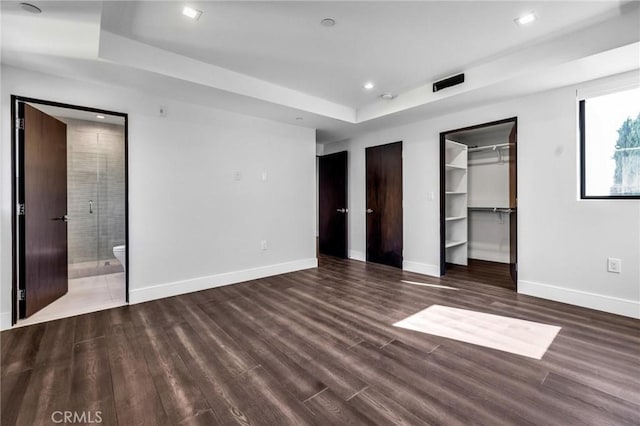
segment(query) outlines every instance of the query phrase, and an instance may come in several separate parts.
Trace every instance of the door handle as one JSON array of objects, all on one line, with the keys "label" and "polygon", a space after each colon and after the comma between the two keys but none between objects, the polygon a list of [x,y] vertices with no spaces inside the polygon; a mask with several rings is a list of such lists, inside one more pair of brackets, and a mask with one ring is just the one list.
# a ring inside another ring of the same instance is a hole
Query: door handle
[{"label": "door handle", "polygon": [[375,211],[372,209],[368,208],[367,210],[366,208],[366,213],[369,214],[373,213]]},{"label": "door handle", "polygon": [[339,209],[336,209],[336,211],[342,213],[346,213],[347,211],[347,209],[343,208]]},{"label": "door handle", "polygon": [[92,214],[93,212],[93,201],[91,200],[89,200],[89,214]]},{"label": "door handle", "polygon": [[53,218],[52,220],[59,220],[65,222],[65,223],[69,221],[68,215],[64,214],[66,215],[64,215],[60,217]]}]

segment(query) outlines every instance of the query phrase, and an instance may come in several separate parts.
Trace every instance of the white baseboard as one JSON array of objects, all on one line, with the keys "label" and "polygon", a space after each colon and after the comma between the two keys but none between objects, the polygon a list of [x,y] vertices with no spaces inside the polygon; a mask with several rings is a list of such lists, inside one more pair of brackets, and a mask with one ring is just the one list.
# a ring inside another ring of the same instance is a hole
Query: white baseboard
[{"label": "white baseboard", "polygon": [[606,312],[640,319],[640,301],[636,301],[598,294],[551,285],[527,281],[518,280],[518,293],[524,294],[569,304],[593,309]]},{"label": "white baseboard", "polygon": [[130,290],[130,304],[134,304],[157,299],[208,289],[266,277],[276,275],[317,267],[317,258],[309,258],[290,262],[231,272],[181,281],[167,283]]},{"label": "white baseboard", "polygon": [[0,315],[0,330],[6,330],[11,328],[12,327],[11,323],[12,321],[11,312],[1,312]]},{"label": "white baseboard", "polygon": [[353,250],[349,250],[348,256],[350,260],[351,259],[365,262],[366,260],[366,258],[365,253]]},{"label": "white baseboard", "polygon": [[411,261],[403,260],[403,270],[407,271],[435,277],[440,277],[440,267],[437,265],[427,264],[416,262]]}]

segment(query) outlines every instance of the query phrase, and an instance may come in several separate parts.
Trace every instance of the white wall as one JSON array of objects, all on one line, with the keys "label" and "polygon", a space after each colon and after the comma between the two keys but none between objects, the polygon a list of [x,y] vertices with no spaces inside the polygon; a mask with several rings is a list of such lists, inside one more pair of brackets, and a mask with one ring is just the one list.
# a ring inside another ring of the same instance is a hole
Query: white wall
[{"label": "white wall", "polygon": [[[505,102],[487,105],[395,128],[386,129],[325,146],[326,154],[343,150],[349,150],[349,257],[363,260],[365,252],[365,147],[403,140],[404,151],[404,269],[437,276],[439,272],[439,132],[516,116],[518,121],[518,214],[519,292],[624,315],[640,318],[640,200],[578,200],[578,157],[576,87],[568,87]],[[615,274],[606,272],[606,257],[622,258],[622,274]],[[590,82],[583,87],[610,83],[606,81]],[[637,72],[630,77],[637,81]],[[630,75],[621,76],[628,80]]]},{"label": "white wall", "polygon": [[[509,171],[510,149],[501,149],[500,151],[486,150],[469,152],[468,171],[468,192],[469,206],[480,207],[509,207]],[[510,263],[510,214],[479,211],[468,211],[468,257],[474,259],[505,263]],[[470,137],[464,141],[470,146],[483,146],[497,144],[508,143],[508,134],[503,139],[480,137]]]},{"label": "white wall", "polygon": [[[133,303],[293,270],[315,266],[315,130],[205,108],[118,87],[99,85],[20,70],[2,66],[2,115],[1,178],[0,266],[0,312],[4,329],[10,320],[11,268],[11,231],[10,136],[10,98],[11,94],[129,113],[129,142],[130,296]],[[161,104],[167,108],[168,117],[160,117],[156,110]],[[268,250],[260,250],[260,240],[268,240]],[[262,181],[262,173],[267,172],[267,181]],[[236,172],[240,172],[241,180],[236,180]]]}]

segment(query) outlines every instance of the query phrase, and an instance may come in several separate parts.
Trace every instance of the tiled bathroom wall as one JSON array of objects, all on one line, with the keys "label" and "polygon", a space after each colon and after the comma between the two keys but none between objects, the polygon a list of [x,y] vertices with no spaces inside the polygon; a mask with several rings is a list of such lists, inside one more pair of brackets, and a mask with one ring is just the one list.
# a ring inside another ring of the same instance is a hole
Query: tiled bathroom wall
[{"label": "tiled bathroom wall", "polygon": [[67,167],[68,217],[68,257],[70,278],[111,273],[122,271],[122,267],[112,253],[113,246],[125,244],[125,174],[124,151],[124,126],[65,118],[59,118],[67,124]]}]

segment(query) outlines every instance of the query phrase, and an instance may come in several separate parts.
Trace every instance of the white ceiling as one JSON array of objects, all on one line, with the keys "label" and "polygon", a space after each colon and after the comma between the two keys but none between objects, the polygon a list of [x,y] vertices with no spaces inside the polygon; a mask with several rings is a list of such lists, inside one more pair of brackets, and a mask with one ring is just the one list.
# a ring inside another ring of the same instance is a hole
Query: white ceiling
[{"label": "white ceiling", "polygon": [[[188,3],[204,12],[199,21],[191,21],[180,14],[183,3],[158,1],[128,2],[32,1],[44,11],[41,15],[31,15],[19,9],[19,2],[3,1],[0,5],[2,16],[2,62],[13,66],[138,89],[181,100],[317,129],[318,142],[336,141],[374,129],[407,123],[486,102],[499,100],[640,68],[639,2],[550,1],[398,2],[271,2],[217,1]],[[468,76],[464,84],[435,94],[430,90],[432,81],[462,71]],[[520,28],[512,20],[523,12],[533,10],[539,19],[528,27]],[[331,29],[320,25],[321,18],[332,17],[337,23]],[[373,80],[377,87],[369,93],[360,87],[365,80]],[[388,102],[378,97],[384,91],[398,95]]]},{"label": "white ceiling", "polygon": [[[485,1],[371,2],[198,2],[189,4],[204,12],[197,23],[181,15],[183,2],[105,2],[102,18],[103,29],[153,46],[355,108],[368,103],[384,92],[398,93],[465,70],[469,66],[544,37],[563,34],[610,16],[618,10],[618,2],[553,2],[489,2]],[[536,25],[518,28],[513,19],[533,9],[540,18]],[[319,22],[327,17],[334,18],[337,24],[329,29]],[[364,91],[361,85],[368,80],[377,83],[374,91]]]}]

